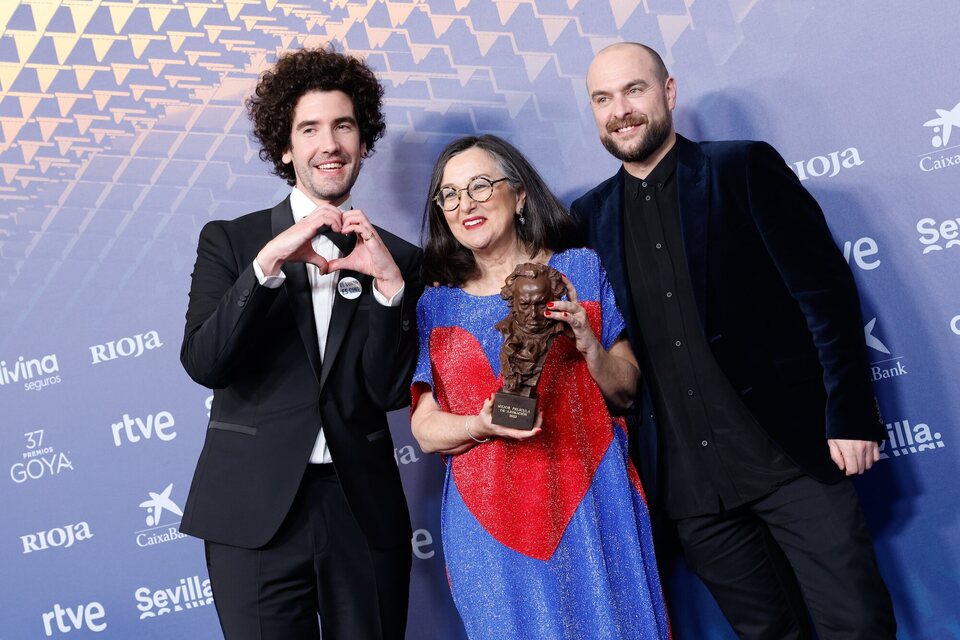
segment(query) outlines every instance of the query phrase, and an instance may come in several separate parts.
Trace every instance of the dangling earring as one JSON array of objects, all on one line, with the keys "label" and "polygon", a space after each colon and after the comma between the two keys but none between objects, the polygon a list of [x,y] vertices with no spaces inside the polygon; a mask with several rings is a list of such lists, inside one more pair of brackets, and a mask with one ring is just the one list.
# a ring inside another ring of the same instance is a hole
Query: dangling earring
[{"label": "dangling earring", "polygon": [[523,205],[518,213],[518,221],[521,226],[525,225],[525,219],[524,215],[525,209],[525,205]]}]

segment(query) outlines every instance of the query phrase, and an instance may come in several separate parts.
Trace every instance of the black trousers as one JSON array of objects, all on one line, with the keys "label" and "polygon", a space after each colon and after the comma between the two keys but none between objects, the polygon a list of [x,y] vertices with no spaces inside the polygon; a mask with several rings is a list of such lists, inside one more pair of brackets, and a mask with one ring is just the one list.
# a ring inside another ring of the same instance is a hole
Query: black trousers
[{"label": "black trousers", "polygon": [[690,568],[704,581],[740,639],[811,638],[805,605],[821,640],[846,639],[882,640],[895,638],[896,624],[890,597],[878,570],[872,544],[852,483],[846,479],[834,485],[823,484],[805,475],[781,486],[763,498],[720,514],[681,519],[677,521],[678,535]]},{"label": "black trousers", "polygon": [[385,640],[402,639],[405,633],[411,564],[411,549],[409,543],[396,549],[380,550],[370,548],[345,499],[332,465],[309,465],[293,505],[279,531],[267,545],[256,549],[247,549],[210,542],[205,543],[208,572],[221,627],[227,640],[318,640],[322,636],[323,640]]}]

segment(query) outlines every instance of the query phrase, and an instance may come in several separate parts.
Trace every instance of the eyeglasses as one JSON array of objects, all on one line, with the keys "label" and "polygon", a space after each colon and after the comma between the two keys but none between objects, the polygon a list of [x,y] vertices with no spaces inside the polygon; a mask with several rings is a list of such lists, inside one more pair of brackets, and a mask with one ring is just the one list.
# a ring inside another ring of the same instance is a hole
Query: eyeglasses
[{"label": "eyeglasses", "polygon": [[505,177],[495,180],[491,180],[485,177],[476,177],[471,180],[466,187],[458,189],[450,187],[444,187],[439,190],[434,198],[435,202],[445,211],[453,211],[459,206],[462,191],[466,191],[470,198],[477,203],[481,203],[488,200],[492,197],[494,190],[494,186],[498,183],[509,179]]}]

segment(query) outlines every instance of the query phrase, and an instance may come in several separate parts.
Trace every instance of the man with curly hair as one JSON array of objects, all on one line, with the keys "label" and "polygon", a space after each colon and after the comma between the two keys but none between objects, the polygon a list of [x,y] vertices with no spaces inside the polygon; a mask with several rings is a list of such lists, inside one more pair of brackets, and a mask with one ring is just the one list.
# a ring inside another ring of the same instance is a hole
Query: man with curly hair
[{"label": "man with curly hair", "polygon": [[386,126],[381,110],[383,90],[372,71],[359,59],[324,48],[286,53],[261,78],[247,105],[262,157],[292,188],[290,196],[275,206],[228,221],[211,221],[201,230],[180,358],[191,378],[214,391],[209,424],[181,524],[181,531],[204,539],[208,570],[221,626],[228,640],[323,638],[402,638],[405,631],[411,561],[411,527],[385,412],[406,406],[417,347],[414,314],[419,296],[420,250],[371,223],[364,211],[352,206],[351,187]]}]

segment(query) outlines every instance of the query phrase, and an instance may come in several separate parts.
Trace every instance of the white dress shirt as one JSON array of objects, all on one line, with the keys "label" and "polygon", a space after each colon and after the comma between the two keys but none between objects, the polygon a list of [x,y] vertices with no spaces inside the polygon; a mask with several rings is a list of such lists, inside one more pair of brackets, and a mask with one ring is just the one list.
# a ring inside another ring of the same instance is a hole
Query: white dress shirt
[{"label": "white dress shirt", "polygon": [[[312,291],[312,302],[321,360],[324,356],[328,330],[339,279],[339,271],[321,275],[316,265],[306,263],[307,274]],[[290,198],[290,203],[295,224],[316,209],[316,203],[294,186]],[[342,257],[342,253],[330,239],[318,233],[311,242],[316,253],[328,261]],[[322,425],[310,456],[310,463],[332,463],[332,458],[328,449]],[[260,284],[268,288],[276,288],[281,286],[287,277],[282,271],[276,276],[266,276],[255,258],[253,268]],[[374,285],[371,290],[377,302],[386,306],[398,306],[402,300],[404,285],[391,299],[383,296]],[[344,212],[352,209],[350,196],[338,207]]]}]

